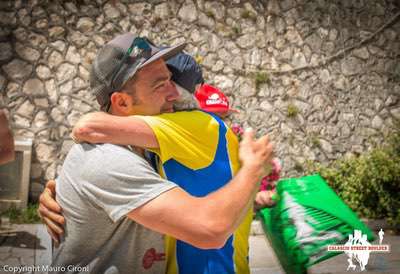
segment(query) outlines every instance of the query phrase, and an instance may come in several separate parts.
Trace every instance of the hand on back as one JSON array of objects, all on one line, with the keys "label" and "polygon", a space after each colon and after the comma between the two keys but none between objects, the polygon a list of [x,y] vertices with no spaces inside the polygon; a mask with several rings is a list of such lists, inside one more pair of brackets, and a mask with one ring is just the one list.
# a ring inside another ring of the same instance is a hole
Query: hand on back
[{"label": "hand on back", "polygon": [[61,213],[62,209],[58,204],[55,199],[56,192],[55,188],[56,184],[54,180],[47,181],[46,187],[41,195],[40,194],[38,213],[42,220],[46,226],[48,232],[51,236],[57,245],[58,245],[60,236],[64,233],[63,224],[64,226],[65,220]]}]

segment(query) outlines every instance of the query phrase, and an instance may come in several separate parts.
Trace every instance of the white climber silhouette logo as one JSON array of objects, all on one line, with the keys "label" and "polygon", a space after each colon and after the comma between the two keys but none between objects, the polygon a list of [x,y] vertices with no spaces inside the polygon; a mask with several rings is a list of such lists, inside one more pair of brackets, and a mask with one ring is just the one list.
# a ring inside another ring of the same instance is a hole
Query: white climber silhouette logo
[{"label": "white climber silhouette logo", "polygon": [[347,272],[349,269],[356,270],[356,266],[354,262],[358,263],[361,271],[365,270],[368,263],[369,257],[371,252],[390,252],[390,245],[382,245],[383,237],[384,233],[382,229],[378,233],[380,239],[379,241],[379,245],[372,245],[367,239],[367,235],[362,233],[360,230],[354,230],[354,234],[349,234],[347,242],[343,245],[328,245],[328,251],[344,251],[348,258],[347,261],[348,263]]},{"label": "white climber silhouette logo", "polygon": [[382,229],[381,228],[378,234],[379,236],[379,245],[381,245],[383,240],[383,237],[384,233]]},{"label": "white climber silhouette logo", "polygon": [[349,246],[351,247],[349,251],[345,251],[346,255],[348,256],[348,260],[347,260],[349,264],[347,268],[348,271],[351,267],[351,269],[355,270],[357,266],[353,264],[353,260],[354,261],[358,262],[360,267],[361,271],[364,271],[369,259],[370,250],[366,249],[355,249],[352,247],[363,246],[371,246],[367,239],[367,235],[362,235],[361,231],[355,229],[354,234],[354,238],[353,235],[349,235],[349,238],[345,245],[345,246]]}]

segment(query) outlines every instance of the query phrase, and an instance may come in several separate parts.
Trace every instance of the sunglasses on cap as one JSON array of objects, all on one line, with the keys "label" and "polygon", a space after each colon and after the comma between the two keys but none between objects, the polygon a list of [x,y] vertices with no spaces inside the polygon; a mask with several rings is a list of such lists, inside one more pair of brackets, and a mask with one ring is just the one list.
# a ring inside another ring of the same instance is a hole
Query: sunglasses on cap
[{"label": "sunglasses on cap", "polygon": [[122,70],[123,65],[130,60],[134,61],[133,62],[133,66],[136,67],[140,66],[146,60],[151,57],[152,48],[151,43],[147,38],[137,37],[133,39],[132,43],[125,53],[121,60],[119,64],[116,68],[111,79],[111,85],[112,89],[117,89],[121,87],[117,85],[116,86],[115,82],[122,77],[121,74],[125,70]]},{"label": "sunglasses on cap", "polygon": [[[119,89],[126,83],[128,79],[121,81],[125,75],[126,69],[122,69],[124,65],[130,61],[133,62],[132,66],[136,68],[143,64],[147,59],[151,57],[152,53],[152,50],[156,49],[153,43],[146,38],[137,37],[133,39],[133,40],[130,46],[124,54],[119,64],[115,69],[111,78],[111,87],[113,91],[108,95],[111,96],[113,92],[117,91]],[[105,111],[108,112],[111,105],[111,101],[109,101],[105,107]]]}]

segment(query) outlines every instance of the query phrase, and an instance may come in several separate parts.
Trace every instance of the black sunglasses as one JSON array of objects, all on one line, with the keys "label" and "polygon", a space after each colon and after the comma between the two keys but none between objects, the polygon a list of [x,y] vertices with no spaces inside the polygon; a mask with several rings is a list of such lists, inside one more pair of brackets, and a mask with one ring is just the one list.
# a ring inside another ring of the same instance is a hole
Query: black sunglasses
[{"label": "black sunglasses", "polygon": [[[134,60],[134,62],[137,62],[136,66],[138,66],[151,56],[151,49],[152,51],[151,43],[145,38],[139,37],[137,37],[133,39],[132,43],[125,53],[116,69],[115,70],[111,79],[111,87],[114,91],[115,90],[121,87],[115,85],[116,78],[117,79],[118,79],[122,70],[121,69],[126,62],[130,59]],[[133,51],[135,51],[133,55],[131,55]]]},{"label": "black sunglasses", "polygon": [[[109,96],[118,89],[121,88],[121,84],[117,85],[115,84],[116,80],[123,76],[122,72],[126,72],[122,68],[128,60],[133,60],[134,63],[138,63],[134,65],[136,67],[140,66],[146,60],[151,57],[152,48],[156,47],[147,39],[141,37],[137,37],[133,39],[133,40],[130,46],[122,57],[120,62],[114,71],[111,80],[111,87],[112,91]],[[111,101],[109,101],[105,109],[106,112],[108,112],[111,105]],[[133,51],[137,51],[132,54]]]}]

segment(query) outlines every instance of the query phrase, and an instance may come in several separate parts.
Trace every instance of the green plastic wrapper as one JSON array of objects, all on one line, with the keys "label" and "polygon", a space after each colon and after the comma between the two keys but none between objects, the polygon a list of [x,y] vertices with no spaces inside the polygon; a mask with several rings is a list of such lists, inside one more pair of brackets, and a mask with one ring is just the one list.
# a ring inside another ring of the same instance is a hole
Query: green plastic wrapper
[{"label": "green plastic wrapper", "polygon": [[311,266],[343,252],[335,252],[327,251],[327,245],[339,245],[343,244],[348,240],[348,236],[356,230],[360,230],[371,242],[375,237],[371,231],[356,215],[337,195],[318,174],[299,178],[293,178],[280,180],[277,184],[277,188],[278,198],[276,206],[272,208],[265,208],[258,213],[265,233],[281,264],[286,273],[307,273],[307,269]]}]

